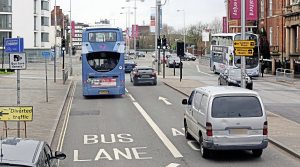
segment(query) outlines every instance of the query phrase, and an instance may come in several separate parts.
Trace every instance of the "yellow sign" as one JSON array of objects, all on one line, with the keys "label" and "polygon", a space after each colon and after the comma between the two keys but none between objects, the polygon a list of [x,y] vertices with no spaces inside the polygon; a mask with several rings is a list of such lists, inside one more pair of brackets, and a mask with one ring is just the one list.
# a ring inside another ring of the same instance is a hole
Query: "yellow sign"
[{"label": "yellow sign", "polygon": [[254,50],[250,48],[251,49],[247,48],[235,48],[235,55],[240,56],[253,56],[253,54]]},{"label": "yellow sign", "polygon": [[234,40],[234,48],[254,48],[255,46],[255,41],[253,40]]},{"label": "yellow sign", "polygon": [[33,119],[33,106],[4,106],[0,107],[0,121],[32,121]]}]

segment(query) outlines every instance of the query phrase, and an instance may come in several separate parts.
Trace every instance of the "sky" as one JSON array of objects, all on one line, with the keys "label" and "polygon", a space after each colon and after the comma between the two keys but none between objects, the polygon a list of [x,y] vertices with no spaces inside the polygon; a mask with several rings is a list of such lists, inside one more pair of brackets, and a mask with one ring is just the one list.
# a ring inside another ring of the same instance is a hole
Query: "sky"
[{"label": "sky", "polygon": [[[70,11],[70,1],[71,3],[71,15],[72,19],[76,22],[93,23],[102,19],[107,19],[111,20],[111,24],[117,27],[126,28],[126,15],[121,13],[128,13],[128,9],[129,7],[132,13],[130,16],[130,24],[134,24],[134,0],[130,0],[127,3],[126,0],[56,0],[57,6],[61,6],[65,15]],[[162,22],[167,25],[172,26],[177,30],[184,28],[184,19],[185,21],[185,26],[187,27],[191,25],[194,25],[200,22],[203,23],[209,23],[216,18],[221,18],[226,15],[226,10],[224,0],[167,0],[166,4],[162,8]],[[155,7],[156,0],[144,0],[144,2],[140,2],[143,0],[136,0],[136,23],[139,25],[150,25],[150,19],[151,7]],[[52,8],[55,4],[55,0],[50,0]],[[184,12],[177,12],[177,10],[184,10]],[[161,0],[163,4],[166,0]],[[126,9],[122,9],[123,6]]]}]

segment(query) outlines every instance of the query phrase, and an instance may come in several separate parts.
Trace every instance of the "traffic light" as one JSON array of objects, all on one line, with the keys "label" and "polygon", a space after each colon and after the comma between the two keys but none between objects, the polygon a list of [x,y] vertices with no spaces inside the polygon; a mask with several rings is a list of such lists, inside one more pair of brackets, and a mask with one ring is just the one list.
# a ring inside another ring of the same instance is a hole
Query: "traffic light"
[{"label": "traffic light", "polygon": [[179,42],[178,40],[177,45],[177,54],[179,57],[183,57],[184,55],[184,42]]},{"label": "traffic light", "polygon": [[165,49],[167,48],[167,41],[165,37],[166,36],[163,36],[162,41],[162,48]]},{"label": "traffic light", "polygon": [[160,49],[161,49],[161,40],[160,35],[157,40],[157,48]]},{"label": "traffic light", "polygon": [[62,38],[61,42],[61,46],[62,48],[66,46],[66,42],[64,38]]}]

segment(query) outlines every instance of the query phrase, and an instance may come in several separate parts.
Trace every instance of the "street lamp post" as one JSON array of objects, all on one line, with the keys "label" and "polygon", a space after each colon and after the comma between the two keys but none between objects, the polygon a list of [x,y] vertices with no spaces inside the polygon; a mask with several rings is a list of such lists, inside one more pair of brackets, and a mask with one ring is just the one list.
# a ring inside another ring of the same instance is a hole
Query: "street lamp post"
[{"label": "street lamp post", "polygon": [[72,40],[72,24],[71,9],[71,0],[70,1],[70,19],[69,23],[70,29],[70,45],[69,49],[70,63],[70,75],[71,77],[73,73],[72,64],[72,45],[73,47]]},{"label": "street lamp post", "polygon": [[184,21],[183,19],[184,27],[184,52],[186,52],[186,46],[185,48],[186,44],[186,33],[185,20],[185,10],[181,9],[183,10],[178,9],[177,12],[183,12],[183,17]]},{"label": "street lamp post", "polygon": [[133,34],[134,42],[134,54],[136,51],[136,34],[137,36],[136,27],[137,29],[136,24],[136,1],[139,1],[144,2],[144,0],[126,0],[126,2],[134,1],[134,25],[132,30],[134,33],[133,32],[134,36]]},{"label": "street lamp post", "polygon": [[128,53],[130,49],[130,42],[129,35],[130,37],[129,33],[130,19],[130,14],[132,14],[131,10],[130,12],[131,7],[124,7],[120,8],[123,9],[127,8],[129,10],[125,12],[121,12],[120,14],[125,14],[126,16],[126,53]]}]

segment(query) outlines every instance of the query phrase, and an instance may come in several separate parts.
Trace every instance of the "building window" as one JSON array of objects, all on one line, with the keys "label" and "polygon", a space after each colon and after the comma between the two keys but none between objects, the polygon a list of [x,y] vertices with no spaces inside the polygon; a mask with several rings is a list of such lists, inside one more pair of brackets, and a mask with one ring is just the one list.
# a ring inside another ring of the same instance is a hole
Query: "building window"
[{"label": "building window", "polygon": [[11,32],[0,32],[0,46],[3,46],[3,38],[11,38],[12,34],[11,36]]},{"label": "building window", "polygon": [[272,16],[272,6],[273,8],[272,4],[272,0],[269,0],[269,16]]},{"label": "building window", "polygon": [[37,41],[38,33],[35,32],[34,35],[34,47],[37,47]]},{"label": "building window", "polygon": [[37,0],[34,0],[34,14],[37,14]]},{"label": "building window", "polygon": [[44,26],[49,26],[49,17],[41,17],[41,25]]},{"label": "building window", "polygon": [[12,0],[0,0],[0,12],[12,12]]},{"label": "building window", "polygon": [[273,35],[273,31],[272,27],[270,27],[269,32],[269,45],[272,46],[273,46],[273,42],[272,39]]},{"label": "building window", "polygon": [[49,33],[41,33],[41,41],[44,42],[49,42]]},{"label": "building window", "polygon": [[1,15],[3,14],[0,14],[0,29],[12,29],[12,15],[8,14],[10,15],[5,14]]},{"label": "building window", "polygon": [[264,6],[265,8],[264,4],[264,0],[261,0],[260,5],[261,3],[260,8],[260,18],[264,18]]},{"label": "building window", "polygon": [[45,10],[49,11],[49,2],[47,1],[41,1],[41,10]]}]

